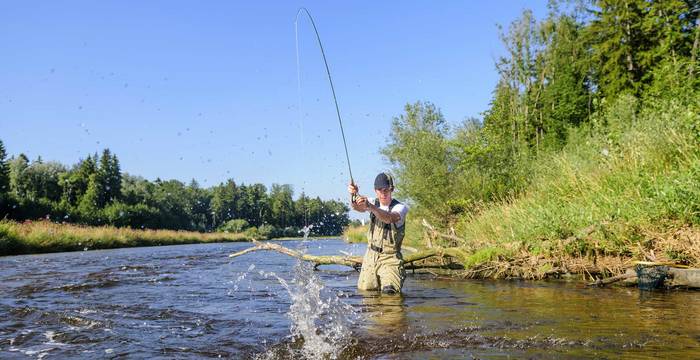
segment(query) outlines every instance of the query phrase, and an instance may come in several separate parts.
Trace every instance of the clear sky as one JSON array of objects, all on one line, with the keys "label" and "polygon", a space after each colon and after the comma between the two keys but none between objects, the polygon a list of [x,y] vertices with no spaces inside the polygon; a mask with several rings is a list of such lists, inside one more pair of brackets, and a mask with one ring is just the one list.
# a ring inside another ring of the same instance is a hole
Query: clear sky
[{"label": "clear sky", "polygon": [[375,174],[390,167],[378,152],[387,143],[392,117],[400,115],[406,102],[429,101],[437,105],[450,123],[457,124],[467,117],[478,117],[488,106],[497,78],[494,62],[504,52],[497,24],[506,26],[529,7],[538,19],[546,15],[546,1],[272,1],[69,1],[62,2],[4,1],[0,13],[0,137],[11,155],[23,152],[34,160],[37,156],[69,165],[106,147],[118,155],[123,171],[150,179],[176,179],[186,182],[194,178],[206,188],[232,177],[237,183],[292,183],[297,195],[302,191],[326,199],[345,199],[348,176],[340,132],[324,68],[310,23],[304,18],[299,24],[302,91],[298,93],[294,19],[298,8],[305,5],[315,18],[328,58],[345,127],[353,173],[363,193],[370,193]]}]

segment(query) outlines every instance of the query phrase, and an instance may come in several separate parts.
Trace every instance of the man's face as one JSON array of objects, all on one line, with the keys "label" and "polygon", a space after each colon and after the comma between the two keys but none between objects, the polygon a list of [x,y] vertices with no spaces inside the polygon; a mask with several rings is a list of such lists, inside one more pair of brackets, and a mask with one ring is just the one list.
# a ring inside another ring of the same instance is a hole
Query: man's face
[{"label": "man's face", "polygon": [[393,189],[390,187],[386,187],[388,188],[376,189],[375,190],[376,196],[379,200],[381,205],[383,205],[387,206],[391,203],[392,199],[392,193]]}]

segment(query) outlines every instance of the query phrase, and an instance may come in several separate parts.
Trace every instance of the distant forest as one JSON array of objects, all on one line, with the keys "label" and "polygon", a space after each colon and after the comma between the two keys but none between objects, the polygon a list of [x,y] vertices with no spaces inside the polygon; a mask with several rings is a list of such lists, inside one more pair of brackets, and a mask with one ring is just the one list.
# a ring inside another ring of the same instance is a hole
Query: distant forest
[{"label": "distant forest", "polygon": [[8,158],[4,145],[0,139],[0,218],[19,220],[48,219],[52,221],[93,225],[109,225],[142,229],[164,229],[202,231],[252,232],[262,237],[299,236],[299,230],[307,224],[313,224],[312,235],[338,235],[349,222],[347,206],[343,202],[308,197],[303,193],[295,201],[292,186],[274,184],[269,190],[262,184],[244,185],[231,180],[209,188],[203,188],[193,179],[188,185],[176,180],[149,180],[121,172],[119,160],[108,148],[101,153],[88,156],[70,167],[57,162],[38,159],[31,161],[23,154]]}]

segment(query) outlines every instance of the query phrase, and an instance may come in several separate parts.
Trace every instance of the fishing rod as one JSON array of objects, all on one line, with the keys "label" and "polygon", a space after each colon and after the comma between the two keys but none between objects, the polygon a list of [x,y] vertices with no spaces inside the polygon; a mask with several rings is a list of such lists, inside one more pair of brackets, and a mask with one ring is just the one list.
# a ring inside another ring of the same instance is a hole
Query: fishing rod
[{"label": "fishing rod", "polygon": [[[299,16],[302,12],[306,13],[311,23],[315,33],[320,50],[322,55],[334,102],[339,125],[341,131],[347,163],[352,185],[354,185],[354,182],[345,135],[338,103],[332,79],[325,53],[316,25],[309,11],[304,7],[300,7],[295,18],[295,34],[297,33]],[[351,199],[354,202],[356,198],[356,194],[352,194]],[[298,61],[298,36],[297,38],[297,63]]]}]

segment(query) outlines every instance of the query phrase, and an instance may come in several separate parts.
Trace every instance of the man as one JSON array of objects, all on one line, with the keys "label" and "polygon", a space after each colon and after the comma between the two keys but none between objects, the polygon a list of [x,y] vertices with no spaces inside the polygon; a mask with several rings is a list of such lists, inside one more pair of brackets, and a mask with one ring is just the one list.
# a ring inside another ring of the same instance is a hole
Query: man
[{"label": "man", "polygon": [[367,234],[368,246],[363,260],[362,267],[358,281],[358,290],[380,290],[385,293],[400,293],[405,277],[405,273],[401,251],[401,245],[404,237],[405,219],[409,208],[392,197],[394,186],[392,177],[386,173],[379,173],[375,179],[374,186],[376,196],[374,200],[358,194],[359,188],[352,182],[347,189],[355,198],[351,205],[354,210],[362,212],[369,211],[370,215],[369,229]]}]

